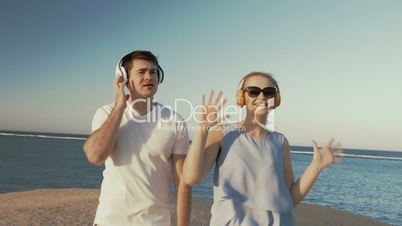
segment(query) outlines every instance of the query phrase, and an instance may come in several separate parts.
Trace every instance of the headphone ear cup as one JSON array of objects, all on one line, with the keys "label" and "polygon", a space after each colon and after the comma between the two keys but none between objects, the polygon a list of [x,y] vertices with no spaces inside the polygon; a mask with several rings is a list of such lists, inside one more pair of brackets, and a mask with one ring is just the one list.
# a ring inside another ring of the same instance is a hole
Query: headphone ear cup
[{"label": "headphone ear cup", "polygon": [[274,101],[275,101],[274,105],[274,109],[278,107],[280,105],[281,101],[280,93],[278,92],[275,96]]},{"label": "headphone ear cup", "polygon": [[123,78],[123,79],[127,79],[127,74],[124,68],[124,67],[117,65],[115,71],[115,77],[118,78],[120,76],[124,77]]},{"label": "headphone ear cup", "polygon": [[237,98],[236,102],[239,107],[243,107],[245,104],[245,99],[244,94],[242,89],[241,89],[239,90],[238,90],[237,94]]},{"label": "headphone ear cup", "polygon": [[123,77],[123,79],[127,80],[128,76],[127,77],[127,73],[124,67],[120,67],[121,72]]},{"label": "headphone ear cup", "polygon": [[164,79],[164,72],[162,68],[158,65],[157,75],[158,77],[158,81],[160,85],[163,81]]},{"label": "headphone ear cup", "polygon": [[118,78],[120,76],[124,77],[123,78],[123,79],[127,79],[127,73],[124,67],[118,65],[117,67],[116,65],[115,73],[115,77]]}]

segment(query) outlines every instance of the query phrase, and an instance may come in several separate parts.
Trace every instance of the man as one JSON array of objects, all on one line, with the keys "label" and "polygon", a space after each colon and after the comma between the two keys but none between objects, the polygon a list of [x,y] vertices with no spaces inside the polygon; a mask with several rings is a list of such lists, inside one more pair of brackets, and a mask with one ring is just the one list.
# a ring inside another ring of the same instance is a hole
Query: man
[{"label": "man", "polygon": [[[102,226],[149,226],[161,226],[170,225],[170,211],[168,201],[171,166],[177,195],[177,225],[189,225],[191,187],[183,183],[181,179],[183,163],[188,149],[189,143],[188,133],[186,125],[180,116],[165,106],[152,101],[160,82],[163,80],[163,72],[155,56],[150,51],[135,51],[123,57],[116,70],[116,79],[113,84],[115,91],[115,103],[98,108],[92,123],[92,133],[85,142],[83,149],[90,163],[98,165],[105,163],[99,203],[94,224]],[[123,90],[126,85],[130,93],[126,96]]]}]

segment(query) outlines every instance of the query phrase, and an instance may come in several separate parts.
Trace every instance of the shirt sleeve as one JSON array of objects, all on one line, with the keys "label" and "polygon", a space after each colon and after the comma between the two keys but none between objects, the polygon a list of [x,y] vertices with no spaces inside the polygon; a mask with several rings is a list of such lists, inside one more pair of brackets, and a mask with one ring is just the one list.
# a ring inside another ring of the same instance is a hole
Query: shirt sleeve
[{"label": "shirt sleeve", "polygon": [[93,118],[92,122],[91,131],[92,129],[91,133],[100,128],[107,119],[109,115],[105,110],[104,107],[102,107],[97,110]]},{"label": "shirt sleeve", "polygon": [[176,140],[172,151],[173,154],[177,154],[186,155],[188,151],[189,147],[189,137],[187,125],[184,121],[183,121],[178,124],[178,132],[176,136]]}]

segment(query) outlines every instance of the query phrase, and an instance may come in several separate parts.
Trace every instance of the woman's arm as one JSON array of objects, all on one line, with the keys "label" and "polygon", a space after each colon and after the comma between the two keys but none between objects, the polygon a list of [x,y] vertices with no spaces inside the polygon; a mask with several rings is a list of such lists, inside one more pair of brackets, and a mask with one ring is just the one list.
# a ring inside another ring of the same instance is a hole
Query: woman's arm
[{"label": "woman's arm", "polygon": [[202,112],[198,129],[195,133],[184,163],[183,174],[183,178],[186,183],[190,185],[193,185],[197,183],[205,176],[206,176],[216,157],[219,150],[221,140],[223,137],[223,132],[220,126],[213,127],[224,118],[225,117],[218,117],[217,115],[222,106],[225,104],[226,100],[224,100],[219,104],[220,99],[221,101],[222,91],[212,104],[213,94],[212,90],[208,102],[209,103],[205,104],[205,96],[203,96],[202,101],[203,112]]},{"label": "woman's arm", "polygon": [[284,157],[285,165],[285,176],[286,180],[293,202],[294,206],[298,205],[304,198],[308,193],[311,188],[318,177],[321,171],[330,165],[335,162],[335,155],[342,152],[339,148],[340,144],[333,145],[334,140],[332,138],[326,147],[319,149],[314,140],[313,143],[314,147],[313,160],[309,165],[301,176],[297,181],[293,183],[293,171],[291,163],[290,152],[288,141],[286,139],[284,144],[285,158]]},{"label": "woman's arm", "polygon": [[284,144],[284,166],[285,178],[288,189],[290,191],[292,186],[294,182],[294,173],[291,161],[291,155],[288,141],[285,137]]}]

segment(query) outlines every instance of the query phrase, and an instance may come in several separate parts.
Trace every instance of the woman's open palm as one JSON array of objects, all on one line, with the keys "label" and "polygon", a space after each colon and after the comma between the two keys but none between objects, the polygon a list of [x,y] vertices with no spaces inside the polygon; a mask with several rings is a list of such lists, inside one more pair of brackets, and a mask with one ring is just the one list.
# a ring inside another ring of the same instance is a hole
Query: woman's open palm
[{"label": "woman's open palm", "polygon": [[315,163],[319,168],[321,170],[327,167],[335,162],[336,158],[336,156],[342,153],[341,145],[338,141],[334,146],[335,139],[334,141],[333,137],[325,147],[320,148],[319,149],[317,144],[313,139],[313,146],[314,150],[313,157],[313,163]]},{"label": "woman's open palm", "polygon": [[208,102],[206,102],[205,97],[205,95],[202,96],[202,111],[200,115],[200,124],[209,128],[214,126],[219,123],[226,118],[228,117],[223,115],[218,115],[219,112],[226,103],[227,99],[222,99],[222,92],[221,90],[216,98],[214,98],[214,91],[212,90],[209,95]]}]

